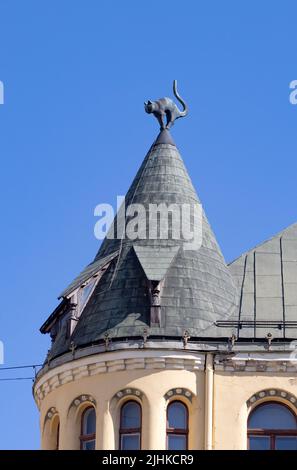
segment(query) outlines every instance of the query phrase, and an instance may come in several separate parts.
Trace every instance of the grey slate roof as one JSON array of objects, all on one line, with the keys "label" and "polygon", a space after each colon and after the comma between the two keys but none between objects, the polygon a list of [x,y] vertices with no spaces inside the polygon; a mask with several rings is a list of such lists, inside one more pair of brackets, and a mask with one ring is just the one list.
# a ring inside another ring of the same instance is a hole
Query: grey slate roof
[{"label": "grey slate roof", "polygon": [[233,319],[242,323],[242,328],[237,331],[240,338],[263,338],[270,332],[274,338],[297,338],[297,222],[272,238],[244,254],[229,265],[230,270],[238,287],[240,299],[238,314]]},{"label": "grey slate roof", "polygon": [[[203,233],[202,247],[198,250],[183,250],[183,240],[163,239],[144,239],[132,241],[126,237],[122,239],[105,239],[94,261],[95,265],[118,251],[118,257],[114,258],[98,283],[83,312],[71,338],[66,340],[62,331],[52,346],[51,355],[55,356],[67,351],[71,340],[79,347],[102,340],[107,333],[113,338],[142,336],[144,328],[149,328],[150,334],[162,337],[181,337],[185,330],[189,330],[191,337],[215,337],[228,334],[231,330],[216,327],[215,322],[219,320],[223,321],[236,316],[238,295],[234,282],[204,212],[202,225]],[[126,206],[132,203],[142,203],[148,211],[148,205],[152,203],[159,204],[163,202],[169,204],[198,203],[198,198],[180,155],[168,131],[163,131],[152,146],[142,164],[126,196]],[[163,276],[166,271],[163,283],[161,302],[161,314],[164,319],[163,327],[150,327],[150,302],[147,286],[147,277]],[[159,265],[154,259],[150,262],[145,254],[150,252],[162,253]],[[165,249],[172,250],[172,258],[164,256]]]}]

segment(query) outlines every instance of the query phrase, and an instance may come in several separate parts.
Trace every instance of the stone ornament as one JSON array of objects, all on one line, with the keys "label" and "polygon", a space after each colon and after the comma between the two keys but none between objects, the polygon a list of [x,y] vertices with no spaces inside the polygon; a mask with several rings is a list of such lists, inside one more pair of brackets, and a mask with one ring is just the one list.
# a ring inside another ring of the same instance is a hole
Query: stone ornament
[{"label": "stone ornament", "polygon": [[170,398],[174,396],[175,397],[182,396],[186,398],[191,402],[192,402],[193,394],[188,389],[182,388],[176,388],[169,390],[164,396],[165,400],[169,400]]},{"label": "stone ornament", "polygon": [[142,400],[143,394],[140,390],[132,388],[126,388],[117,392],[113,397],[114,400],[115,398],[118,402],[121,398],[128,396],[134,396]]},{"label": "stone ornament", "polygon": [[72,407],[78,407],[81,403],[88,402],[89,402],[95,405],[96,407],[96,400],[90,395],[84,394],[77,397],[72,401],[72,402],[69,408],[69,409]]},{"label": "stone ornament", "polygon": [[271,388],[272,389],[266,389],[259,392],[258,392],[251,397],[247,401],[247,406],[249,407],[254,404],[258,401],[263,399],[264,398],[279,397],[285,399],[291,403],[293,404],[297,411],[297,398],[292,394],[283,390]]},{"label": "stone ornament", "polygon": [[44,425],[45,427],[46,422],[51,420],[54,416],[58,414],[58,412],[56,408],[54,407],[50,407],[45,416]]}]

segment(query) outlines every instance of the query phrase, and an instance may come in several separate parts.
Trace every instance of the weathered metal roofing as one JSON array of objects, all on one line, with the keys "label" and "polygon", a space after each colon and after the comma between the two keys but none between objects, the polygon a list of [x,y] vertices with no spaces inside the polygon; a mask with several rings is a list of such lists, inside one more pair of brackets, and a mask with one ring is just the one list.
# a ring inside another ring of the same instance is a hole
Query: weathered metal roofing
[{"label": "weathered metal roofing", "polygon": [[[99,281],[82,314],[71,338],[67,340],[60,334],[53,345],[51,352],[53,356],[60,354],[68,350],[72,340],[78,348],[96,342],[108,334],[113,338],[142,336],[144,328],[148,328],[151,335],[163,337],[181,337],[185,330],[189,330],[191,337],[214,337],[227,332],[215,326],[217,320],[228,320],[235,313],[238,294],[231,275],[206,217],[203,212],[202,225],[202,247],[194,250],[184,250],[183,240],[163,239],[138,239],[133,241],[120,235],[118,239],[105,239],[95,259],[95,263],[100,263],[118,251],[118,257],[113,259]],[[155,203],[195,204],[199,202],[198,198],[179,153],[168,131],[164,130],[158,137],[145,158],[126,196],[126,206],[133,203],[143,204],[147,211],[150,204]],[[150,326],[150,301],[147,285],[147,277],[161,276],[166,271],[162,289],[161,302],[162,327]],[[150,251],[156,253],[165,248],[177,251],[176,247],[180,249],[170,263],[160,257],[149,263],[143,254]]]},{"label": "weathered metal roofing", "polygon": [[110,254],[95,261],[94,261],[84,268],[84,269],[69,285],[59,296],[59,298],[68,296],[85,282],[93,276],[118,255],[118,251]]},{"label": "weathered metal roofing", "polygon": [[239,310],[234,321],[239,323],[238,334],[239,338],[263,338],[270,333],[275,338],[297,338],[297,222],[272,238],[244,254],[230,264],[229,268],[238,287],[240,297]]},{"label": "weathered metal roofing", "polygon": [[134,245],[133,247],[140,263],[145,273],[148,280],[156,281],[160,281],[164,278],[169,267],[173,261],[179,250],[181,246],[171,247],[159,247],[155,248],[151,247],[141,246]]}]

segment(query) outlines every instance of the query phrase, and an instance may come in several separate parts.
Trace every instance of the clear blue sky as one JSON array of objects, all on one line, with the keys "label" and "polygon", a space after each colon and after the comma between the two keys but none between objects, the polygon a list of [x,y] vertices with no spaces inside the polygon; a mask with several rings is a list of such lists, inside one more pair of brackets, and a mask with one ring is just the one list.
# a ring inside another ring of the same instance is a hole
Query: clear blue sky
[{"label": "clear blue sky", "polygon": [[[245,1],[131,1],[98,0],[76,1],[0,0],[0,78],[5,88],[5,104],[0,106],[1,206],[1,287],[2,291],[0,338],[5,344],[5,366],[41,362],[51,342],[39,333],[40,326],[57,304],[57,295],[94,256],[100,243],[93,236],[94,206],[101,202],[115,203],[116,195],[125,193],[157,131],[156,120],[144,113],[143,100],[171,95],[172,79],[178,78],[180,92],[190,104],[190,115],[176,124],[173,134],[227,261],[233,258],[296,221],[296,152],[297,107],[289,104],[289,83],[297,77],[297,2]],[[0,382],[0,448],[39,448],[38,414],[32,398],[30,381],[18,382]],[[9,374],[2,371],[0,377],[32,375],[30,371]]]}]

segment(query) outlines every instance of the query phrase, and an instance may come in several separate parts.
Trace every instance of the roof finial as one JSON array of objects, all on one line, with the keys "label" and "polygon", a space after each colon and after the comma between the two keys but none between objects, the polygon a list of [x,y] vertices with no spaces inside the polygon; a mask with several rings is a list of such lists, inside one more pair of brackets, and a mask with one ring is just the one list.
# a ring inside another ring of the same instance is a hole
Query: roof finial
[{"label": "roof finial", "polygon": [[[173,80],[173,92],[178,101],[183,105],[183,111],[180,111],[175,103],[169,98],[161,98],[155,101],[148,101],[144,103],[145,111],[149,114],[153,114],[157,119],[160,125],[160,130],[170,129],[173,124],[175,120],[185,116],[188,114],[188,107],[184,101],[180,96],[177,90],[177,80]],[[166,115],[166,124],[165,126],[164,119]]]}]

